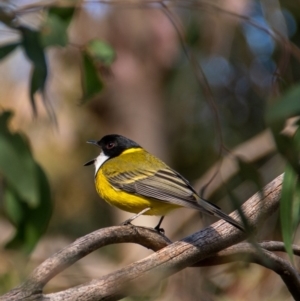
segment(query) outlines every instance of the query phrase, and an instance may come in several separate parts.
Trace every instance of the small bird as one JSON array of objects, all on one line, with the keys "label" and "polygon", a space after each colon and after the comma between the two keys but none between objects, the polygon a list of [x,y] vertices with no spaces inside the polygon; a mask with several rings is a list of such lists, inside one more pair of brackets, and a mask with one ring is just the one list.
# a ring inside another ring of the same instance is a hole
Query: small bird
[{"label": "small bird", "polygon": [[188,181],[177,172],[172,169],[162,161],[148,152],[135,142],[123,136],[122,135],[107,135],[98,141],[92,140],[86,142],[95,145],[101,148],[99,156],[83,165],[95,164],[95,183],[96,189],[101,198],[110,204],[128,212],[136,214],[123,223],[128,224],[140,215],[153,215],[162,216],[159,222],[155,229],[161,231],[160,227],[165,215],[175,209],[184,207],[195,209],[210,215],[214,215],[226,221],[240,230],[244,231],[243,226],[232,218],[220,210],[220,208],[200,197]]}]

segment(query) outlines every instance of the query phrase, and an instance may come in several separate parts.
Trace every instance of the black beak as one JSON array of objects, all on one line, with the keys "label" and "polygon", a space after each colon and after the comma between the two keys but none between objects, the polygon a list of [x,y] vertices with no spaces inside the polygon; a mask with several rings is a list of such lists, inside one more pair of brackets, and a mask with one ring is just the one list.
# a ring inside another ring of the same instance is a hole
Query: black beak
[{"label": "black beak", "polygon": [[[100,147],[96,140],[90,140],[88,141],[87,142],[87,143],[95,145],[99,147]],[[91,160],[84,164],[84,166],[86,166],[94,164],[95,160],[94,158],[93,160]]]},{"label": "black beak", "polygon": [[89,144],[92,144],[97,146],[100,147],[100,144],[99,146],[98,141],[94,140],[90,140],[86,142]]},{"label": "black beak", "polygon": [[94,164],[95,160],[94,158],[93,160],[89,161],[88,162],[84,164],[84,166],[88,166],[89,165]]}]

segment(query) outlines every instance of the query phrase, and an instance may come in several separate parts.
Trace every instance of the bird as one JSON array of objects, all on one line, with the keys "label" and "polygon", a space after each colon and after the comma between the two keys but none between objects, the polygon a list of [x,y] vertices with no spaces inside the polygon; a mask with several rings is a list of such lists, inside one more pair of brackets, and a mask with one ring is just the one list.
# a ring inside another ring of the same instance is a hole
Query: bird
[{"label": "bird", "polygon": [[124,222],[124,225],[129,224],[135,219],[141,215],[152,215],[161,216],[158,224],[154,229],[158,231],[164,231],[160,227],[165,215],[176,209],[185,207],[200,211],[209,215],[213,215],[224,220],[240,230],[244,232],[244,227],[237,221],[225,213],[216,205],[204,199],[197,193],[188,180],[184,178],[181,174],[171,168],[161,160],[148,152],[137,143],[130,139],[118,134],[111,134],[103,137],[99,140],[90,140],[86,142],[98,146],[101,150],[98,156],[83,165],[86,166],[94,164],[95,168],[95,178],[94,176],[96,190],[100,197],[110,204],[122,210],[136,214]]}]

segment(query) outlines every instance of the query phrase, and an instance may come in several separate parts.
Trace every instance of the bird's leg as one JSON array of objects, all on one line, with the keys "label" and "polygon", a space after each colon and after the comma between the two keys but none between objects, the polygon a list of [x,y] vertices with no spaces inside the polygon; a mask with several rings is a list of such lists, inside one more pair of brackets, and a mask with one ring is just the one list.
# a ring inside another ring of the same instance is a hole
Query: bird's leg
[{"label": "bird's leg", "polygon": [[127,225],[131,223],[132,221],[138,217],[151,209],[150,207],[143,209],[142,211],[128,219],[121,224],[123,225]]},{"label": "bird's leg", "polygon": [[164,216],[161,216],[161,217],[158,224],[157,225],[154,229],[158,232],[160,233],[164,233],[164,229],[159,227],[161,226],[161,225],[164,218]]}]

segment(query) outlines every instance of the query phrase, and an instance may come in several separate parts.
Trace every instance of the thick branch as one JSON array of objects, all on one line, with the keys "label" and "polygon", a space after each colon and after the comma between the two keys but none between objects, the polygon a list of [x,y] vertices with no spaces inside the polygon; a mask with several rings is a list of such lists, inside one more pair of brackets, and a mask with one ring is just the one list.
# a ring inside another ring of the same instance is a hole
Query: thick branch
[{"label": "thick branch", "polygon": [[[174,243],[144,259],[132,264],[125,268],[82,286],[77,289],[75,296],[83,300],[117,300],[133,291],[137,291],[137,284],[145,290],[164,278],[169,276],[209,256],[210,254],[215,253],[237,243],[245,238],[245,234],[228,225],[224,221],[220,221],[211,226],[190,236],[183,240]],[[282,180],[282,176],[279,177],[266,186],[264,193],[264,199],[260,201],[260,194],[255,195],[247,201],[243,208],[245,215],[249,218],[249,223],[253,228],[257,229],[260,220],[264,220],[272,214],[278,207]],[[54,297],[52,300],[68,300],[69,293],[74,293],[74,288],[61,293],[49,295],[50,299]]]},{"label": "thick branch", "polygon": [[53,277],[85,256],[98,249],[107,245],[122,243],[135,243],[156,251],[166,246],[172,242],[169,239],[151,228],[138,227],[132,226],[116,226],[112,227],[100,229],[78,239],[73,243],[53,255],[36,268],[23,285],[12,291],[8,296],[18,293],[15,297],[15,299],[6,298],[5,294],[0,300],[18,300],[25,299],[34,294],[40,294],[43,288]]},{"label": "thick branch", "polygon": [[[42,265],[37,268],[23,285],[3,296],[0,300],[109,300],[117,300],[126,295],[138,291],[137,286],[142,293],[162,279],[167,277],[210,256],[235,244],[246,238],[245,234],[223,221],[219,221],[210,227],[202,230],[180,241],[173,243],[151,255],[122,269],[93,281],[64,291],[43,296],[42,291],[43,286],[53,277],[62,270],[84,256],[96,249],[109,243],[132,242],[139,243],[155,250],[169,243],[164,237],[148,229],[127,226],[113,227],[99,230],[77,240],[72,244],[45,261]],[[278,208],[282,179],[281,175],[265,187],[264,198],[260,200],[260,194],[256,194],[245,203],[242,208],[249,221],[250,225],[255,231],[261,222],[265,220]],[[232,214],[235,219],[238,214]]]}]

